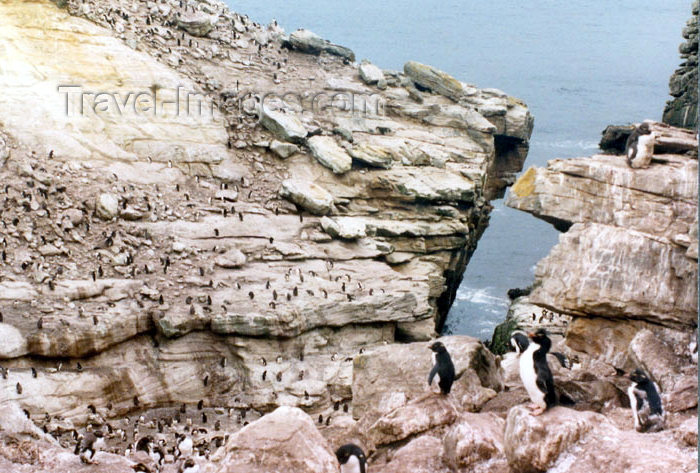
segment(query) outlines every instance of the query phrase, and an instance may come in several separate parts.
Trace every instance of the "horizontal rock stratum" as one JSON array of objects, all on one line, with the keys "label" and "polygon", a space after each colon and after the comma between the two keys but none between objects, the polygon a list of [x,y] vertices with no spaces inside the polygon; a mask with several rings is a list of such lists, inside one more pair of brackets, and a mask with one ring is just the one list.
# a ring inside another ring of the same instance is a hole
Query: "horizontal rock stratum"
[{"label": "horizontal rock stratum", "polygon": [[[524,103],[500,91],[462,84],[463,97],[445,96],[446,84],[461,83],[443,72],[429,82],[407,74],[355,65],[353,52],[302,30],[287,37],[278,25],[261,26],[215,1],[165,2],[12,0],[0,2],[0,83],[0,168],[2,211],[0,278],[0,357],[6,389],[0,390],[0,402],[21,409],[72,449],[71,429],[99,419],[120,423],[125,416],[185,415],[212,430],[204,437],[222,443],[211,423],[230,433],[280,406],[293,406],[329,421],[341,404],[352,413],[353,359],[362,352],[380,347],[391,352],[398,342],[428,341],[442,325],[472,251],[487,225],[491,199],[502,193],[524,162],[534,121]],[[473,350],[485,350],[474,340]]]}]

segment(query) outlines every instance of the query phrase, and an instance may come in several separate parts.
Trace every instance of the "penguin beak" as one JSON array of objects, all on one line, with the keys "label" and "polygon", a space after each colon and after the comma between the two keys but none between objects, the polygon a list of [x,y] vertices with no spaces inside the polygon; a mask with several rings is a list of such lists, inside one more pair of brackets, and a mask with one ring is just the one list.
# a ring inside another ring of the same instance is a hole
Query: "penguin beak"
[{"label": "penguin beak", "polygon": [[532,332],[528,332],[527,335],[530,338],[532,338],[536,335]]}]

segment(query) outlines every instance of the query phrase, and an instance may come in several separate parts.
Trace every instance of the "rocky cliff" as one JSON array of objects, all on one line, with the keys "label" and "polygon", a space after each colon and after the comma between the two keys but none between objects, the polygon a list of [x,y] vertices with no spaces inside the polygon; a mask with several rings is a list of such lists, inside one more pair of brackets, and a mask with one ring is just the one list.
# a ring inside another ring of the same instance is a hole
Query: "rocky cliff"
[{"label": "rocky cliff", "polygon": [[674,126],[688,128],[697,130],[698,122],[698,27],[700,26],[699,7],[698,1],[693,1],[692,16],[682,31],[682,35],[685,41],[679,46],[679,51],[683,61],[671,77],[669,83],[670,95],[675,97],[668,102],[663,113],[663,122]]},{"label": "rocky cliff", "polygon": [[[579,388],[573,385],[583,372],[589,372],[587,388],[596,390],[594,399],[609,406],[619,402],[625,405],[624,392],[627,387],[620,375],[640,367],[648,372],[661,388],[663,400],[681,439],[681,430],[697,422],[698,182],[697,138],[691,132],[652,122],[651,126],[658,136],[651,166],[645,169],[631,169],[624,155],[612,154],[549,161],[545,168],[529,168],[512,187],[505,205],[528,212],[552,224],[562,232],[558,243],[536,267],[535,280],[530,293],[517,299],[511,309],[510,326],[546,325],[562,336],[559,346],[576,362],[579,368],[559,377],[562,389],[576,398]],[[608,152],[616,150],[629,133],[629,127],[609,127],[605,132],[602,144]],[[654,471],[650,458],[641,458],[627,466],[625,471]],[[668,446],[670,439],[657,439],[658,446]],[[675,468],[662,462],[657,469]],[[578,456],[573,464],[582,463]],[[589,471],[575,468],[567,471]]]},{"label": "rocky cliff", "polygon": [[[363,415],[354,403],[353,362],[375,350],[402,350],[395,342],[427,340],[441,327],[466,265],[488,221],[489,203],[521,169],[534,122],[524,103],[502,92],[463,83],[432,67],[410,61],[402,72],[384,71],[367,62],[356,64],[353,52],[303,30],[287,35],[275,24],[264,27],[214,1],[9,1],[0,2],[0,84],[0,166],[2,217],[0,274],[1,404],[22,411],[51,437],[40,435],[22,422],[9,429],[4,460],[26,469],[80,468],[76,458],[50,463],[56,448],[74,446],[71,429],[108,421],[120,429],[110,434],[109,450],[120,453],[145,433],[159,434],[186,418],[209,433],[200,437],[211,443],[280,406],[299,406],[333,429],[337,410]],[[491,369],[495,362],[479,343],[464,339],[461,345]],[[501,386],[481,372],[474,376],[488,393]]]}]

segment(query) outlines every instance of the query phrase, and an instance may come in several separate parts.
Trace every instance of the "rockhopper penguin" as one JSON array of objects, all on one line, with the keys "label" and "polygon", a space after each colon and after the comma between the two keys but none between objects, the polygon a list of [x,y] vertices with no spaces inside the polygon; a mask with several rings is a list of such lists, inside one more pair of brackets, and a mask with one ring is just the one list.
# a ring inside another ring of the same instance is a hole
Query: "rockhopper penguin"
[{"label": "rockhopper penguin", "polygon": [[639,432],[656,432],[664,429],[665,419],[665,415],[659,393],[658,385],[648,378],[644,370],[638,369],[629,375],[632,384],[628,389],[628,394],[634,418],[635,429]]},{"label": "rockhopper penguin", "polygon": [[556,395],[554,387],[553,377],[546,358],[548,352],[551,346],[551,341],[544,329],[539,329],[533,334],[528,334],[530,340],[526,350],[522,354],[519,360],[520,376],[532,402],[530,407],[534,415],[539,416],[556,403]]},{"label": "rockhopper penguin", "polygon": [[427,385],[432,386],[433,379],[437,376],[437,383],[440,388],[441,392],[445,395],[449,394],[453,383],[455,379],[455,369],[451,358],[443,343],[437,341],[428,347],[434,352],[434,365],[430,372]]},{"label": "rockhopper penguin", "polygon": [[364,452],[359,446],[350,443],[342,446],[336,451],[336,456],[341,466],[341,473],[367,473],[366,458]]},{"label": "rockhopper penguin", "polygon": [[647,168],[651,162],[654,153],[654,149],[656,134],[652,132],[647,122],[643,122],[635,128],[629,137],[626,143],[626,153],[628,165],[632,168]]}]

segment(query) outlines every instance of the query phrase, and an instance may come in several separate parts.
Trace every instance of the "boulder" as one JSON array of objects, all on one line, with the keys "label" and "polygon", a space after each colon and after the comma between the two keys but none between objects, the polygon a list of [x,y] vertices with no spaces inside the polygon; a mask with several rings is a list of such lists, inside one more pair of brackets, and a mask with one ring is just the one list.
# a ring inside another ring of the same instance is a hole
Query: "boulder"
[{"label": "boulder", "polygon": [[306,141],[313,155],[321,164],[330,169],[336,174],[342,174],[348,172],[352,166],[352,159],[344,149],[340,147],[332,137],[326,136],[313,136]]},{"label": "boulder", "polygon": [[231,436],[216,459],[219,466],[211,470],[217,473],[271,473],[284,472],[307,473],[337,473],[339,466],[330,446],[317,430],[312,419],[299,408],[279,407],[273,412],[248,425]]},{"label": "boulder", "polygon": [[277,140],[273,140],[270,144],[270,150],[277,154],[280,158],[285,159],[299,151],[299,147],[297,145],[290,143],[281,142]]},{"label": "boulder", "polygon": [[334,44],[310,31],[305,29],[300,29],[290,34],[289,41],[292,47],[302,52],[313,54],[319,54],[323,52],[343,58],[351,62],[355,60],[355,55],[353,51],[346,47]]},{"label": "boulder", "polygon": [[508,472],[508,466],[503,447],[503,438],[505,426],[505,420],[493,413],[484,413],[480,414],[464,413],[445,435],[444,440],[444,450],[443,454],[445,462],[454,470],[465,469],[470,472],[487,473]]},{"label": "boulder", "polygon": [[669,391],[674,385],[680,373],[679,359],[675,355],[672,349],[665,344],[649,329],[643,329],[638,332],[631,341],[628,348],[631,360],[635,366],[644,369],[650,376],[654,380],[659,384],[662,391]]},{"label": "boulder", "polygon": [[412,61],[408,61],[404,66],[404,73],[419,86],[445,96],[455,101],[459,101],[462,97],[464,93],[464,89],[462,83],[450,75],[431,66]]},{"label": "boulder", "polygon": [[177,20],[177,27],[196,37],[205,37],[214,29],[218,19],[218,15],[209,15],[202,12],[187,13],[183,13]]},{"label": "boulder", "polygon": [[606,421],[602,415],[589,412],[580,412],[562,407],[556,407],[547,411],[542,416],[534,417],[525,406],[516,406],[510,410],[507,417],[504,438],[504,450],[510,466],[515,473],[526,473],[550,470],[562,453],[573,446],[598,425]]},{"label": "boulder", "polygon": [[319,215],[324,215],[330,213],[334,200],[333,196],[320,186],[314,183],[297,179],[288,179],[282,182],[282,186],[280,190],[280,196],[287,199],[314,214]]},{"label": "boulder", "polygon": [[380,418],[367,429],[366,434],[370,444],[376,447],[391,444],[437,427],[453,423],[459,414],[450,400],[438,393],[397,408]]},{"label": "boulder", "polygon": [[109,193],[102,193],[97,199],[95,209],[97,216],[104,220],[110,220],[118,216],[119,212],[119,200],[116,195]]},{"label": "boulder", "polygon": [[280,110],[273,110],[264,106],[261,109],[261,115],[260,120],[262,125],[280,139],[286,141],[296,143],[301,143],[308,133],[305,127],[293,112],[287,112]]},{"label": "boulder", "polygon": [[384,80],[384,75],[381,69],[375,65],[367,61],[363,61],[358,67],[360,76],[365,83],[369,85],[377,84],[379,81]]},{"label": "boulder", "polygon": [[442,442],[436,437],[429,435],[423,435],[411,441],[396,451],[392,456],[390,462],[379,471],[383,473],[449,473],[450,469],[442,462]]},{"label": "boulder", "polygon": [[246,264],[247,258],[244,253],[237,249],[232,249],[223,254],[216,257],[214,261],[215,264],[220,267],[230,269],[234,268],[238,268]]}]

